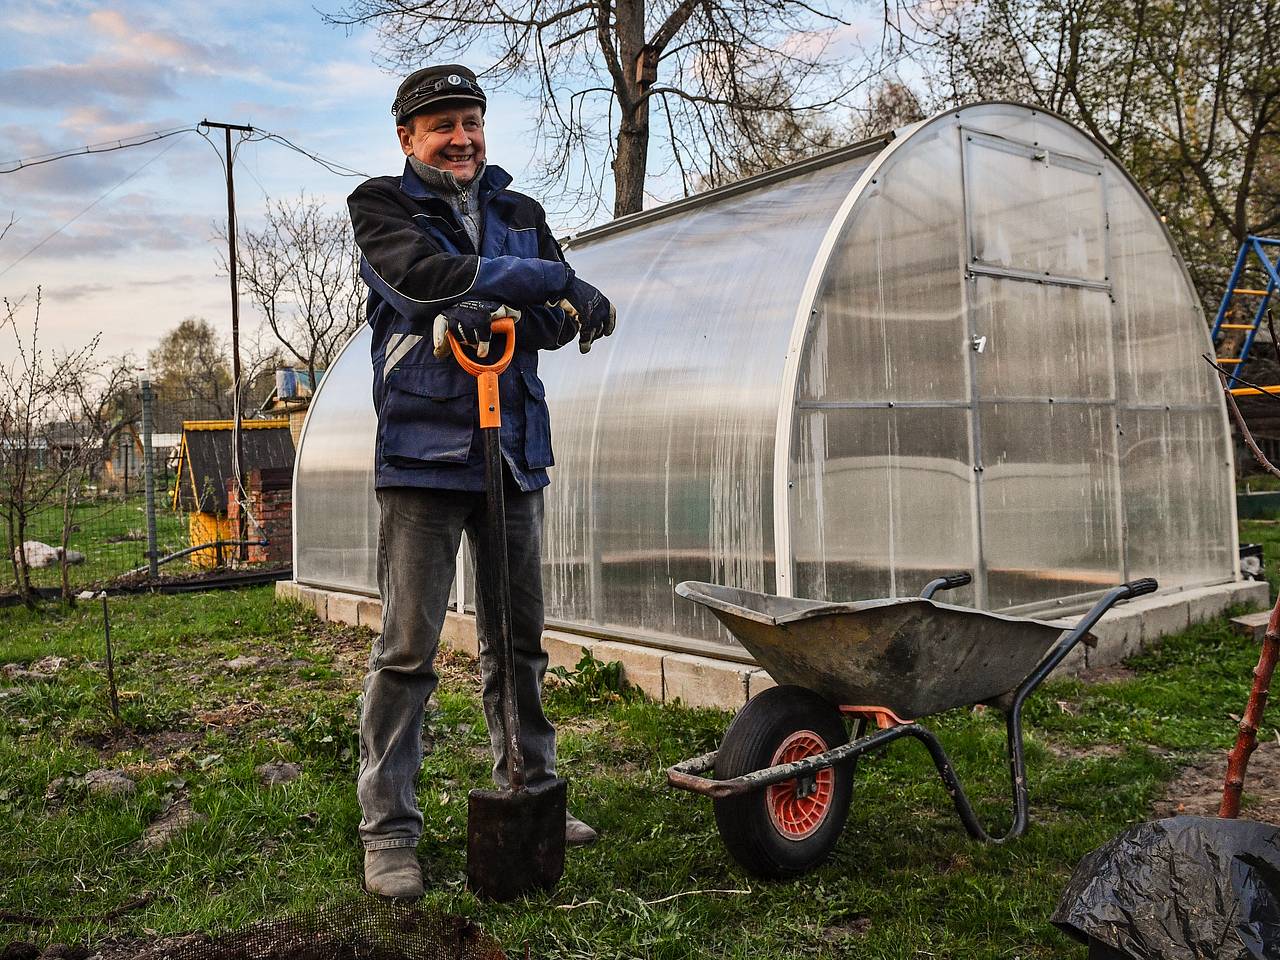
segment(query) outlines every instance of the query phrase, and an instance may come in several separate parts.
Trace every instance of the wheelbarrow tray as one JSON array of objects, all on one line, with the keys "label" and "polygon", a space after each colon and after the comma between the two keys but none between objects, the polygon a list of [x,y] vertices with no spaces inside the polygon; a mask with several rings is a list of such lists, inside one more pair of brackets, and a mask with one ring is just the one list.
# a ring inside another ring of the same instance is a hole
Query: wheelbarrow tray
[{"label": "wheelbarrow tray", "polygon": [[677,594],[709,608],[778,684],[794,684],[813,690],[835,705],[888,707],[901,719],[914,719],[958,707],[991,701],[1018,688],[1064,632],[1062,627],[1032,619],[1012,617],[920,598],[880,599],[839,603],[776,596],[691,580],[676,586]]}]

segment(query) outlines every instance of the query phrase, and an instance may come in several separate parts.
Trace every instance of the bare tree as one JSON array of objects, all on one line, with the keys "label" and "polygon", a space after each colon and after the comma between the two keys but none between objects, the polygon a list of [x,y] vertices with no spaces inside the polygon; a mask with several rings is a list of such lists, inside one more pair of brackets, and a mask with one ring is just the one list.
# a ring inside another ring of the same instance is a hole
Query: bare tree
[{"label": "bare tree", "polygon": [[737,152],[772,149],[740,136],[756,116],[788,117],[801,129],[853,88],[852,67],[829,50],[834,30],[847,24],[837,12],[842,5],[818,0],[520,0],[512,4],[494,4],[486,0],[348,0],[346,7],[325,19],[344,26],[373,25],[379,30],[385,62],[400,69],[461,55],[473,60],[481,49],[496,59],[484,77],[498,85],[521,76],[535,80],[537,107],[536,134],[543,148],[543,186],[560,186],[564,197],[600,201],[609,168],[613,171],[615,217],[642,210],[653,133],[668,149],[668,167],[677,168],[687,192],[735,164]]},{"label": "bare tree", "polygon": [[977,99],[1008,98],[1030,102],[1060,113],[1081,124],[1122,159],[1153,198],[1178,239],[1204,299],[1216,300],[1235,245],[1250,233],[1264,233],[1280,227],[1280,185],[1274,160],[1280,141],[1280,0],[1135,0],[936,0],[928,5],[903,1],[889,11],[905,51],[926,67],[936,99],[946,105]]},{"label": "bare tree", "polygon": [[[78,385],[95,374],[98,337],[76,350],[46,352],[39,340],[41,293],[37,287],[30,332],[25,338],[18,324],[23,302],[3,301],[0,331],[10,330],[16,354],[10,365],[0,367],[0,515],[4,519],[7,549],[19,593],[29,606],[35,601],[25,544],[28,525],[37,513],[61,501],[64,512],[64,546],[69,523],[66,519],[66,501],[79,486],[79,479],[89,456],[97,451],[96,439],[89,433],[77,433],[70,443],[59,427],[76,422]],[[68,594],[64,552],[64,592]]]},{"label": "bare tree", "polygon": [[229,417],[232,407],[230,366],[225,347],[211,324],[203,318],[188,317],[162,337],[158,346],[148,354],[153,380],[167,413],[161,428],[168,430],[176,429],[184,418]]},{"label": "bare tree", "polygon": [[[320,201],[301,194],[296,201],[267,201],[265,223],[260,231],[244,231],[238,246],[240,280],[287,357],[308,371],[314,387],[318,372],[329,367],[338,351],[364,319],[365,287],[359,276],[359,255],[346,213],[328,212]],[[275,356],[271,351],[259,350],[263,359]]]}]

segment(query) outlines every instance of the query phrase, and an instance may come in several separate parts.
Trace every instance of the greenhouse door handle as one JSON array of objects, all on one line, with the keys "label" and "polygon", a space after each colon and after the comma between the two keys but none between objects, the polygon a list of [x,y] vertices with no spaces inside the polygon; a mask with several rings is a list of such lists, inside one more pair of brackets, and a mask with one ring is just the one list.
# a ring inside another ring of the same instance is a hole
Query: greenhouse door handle
[{"label": "greenhouse door handle", "polygon": [[974,351],[978,353],[984,353],[988,338],[985,336],[974,335],[971,340],[971,346]]}]

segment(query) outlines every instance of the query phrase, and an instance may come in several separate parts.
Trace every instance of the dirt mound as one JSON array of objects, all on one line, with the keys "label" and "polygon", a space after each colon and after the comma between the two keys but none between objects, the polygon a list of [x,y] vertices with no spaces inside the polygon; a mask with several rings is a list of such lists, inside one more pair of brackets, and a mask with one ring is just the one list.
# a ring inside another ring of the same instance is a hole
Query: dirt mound
[{"label": "dirt mound", "polygon": [[[1226,766],[1226,751],[1205,755],[1182,769],[1166,788],[1163,797],[1153,805],[1159,818],[1184,814],[1216,817],[1221,802]],[[1260,743],[1251,757],[1245,779],[1242,818],[1280,825],[1280,744],[1273,742]]]}]

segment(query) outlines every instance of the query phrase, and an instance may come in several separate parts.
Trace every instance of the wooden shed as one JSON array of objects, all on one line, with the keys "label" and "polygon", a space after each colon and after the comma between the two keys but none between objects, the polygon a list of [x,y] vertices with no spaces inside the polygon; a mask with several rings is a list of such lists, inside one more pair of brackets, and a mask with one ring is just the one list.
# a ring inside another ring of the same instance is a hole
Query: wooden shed
[{"label": "wooden shed", "polygon": [[[188,512],[190,541],[192,545],[234,540],[235,534],[228,519],[228,482],[234,476],[232,447],[233,420],[212,420],[208,421],[184,421],[179,451],[176,482],[172,502],[173,509]],[[250,471],[286,468],[292,472],[294,460],[294,444],[287,419],[241,421],[242,476],[247,480]],[[194,566],[209,567],[217,564],[219,550],[213,546],[191,555]]]}]

